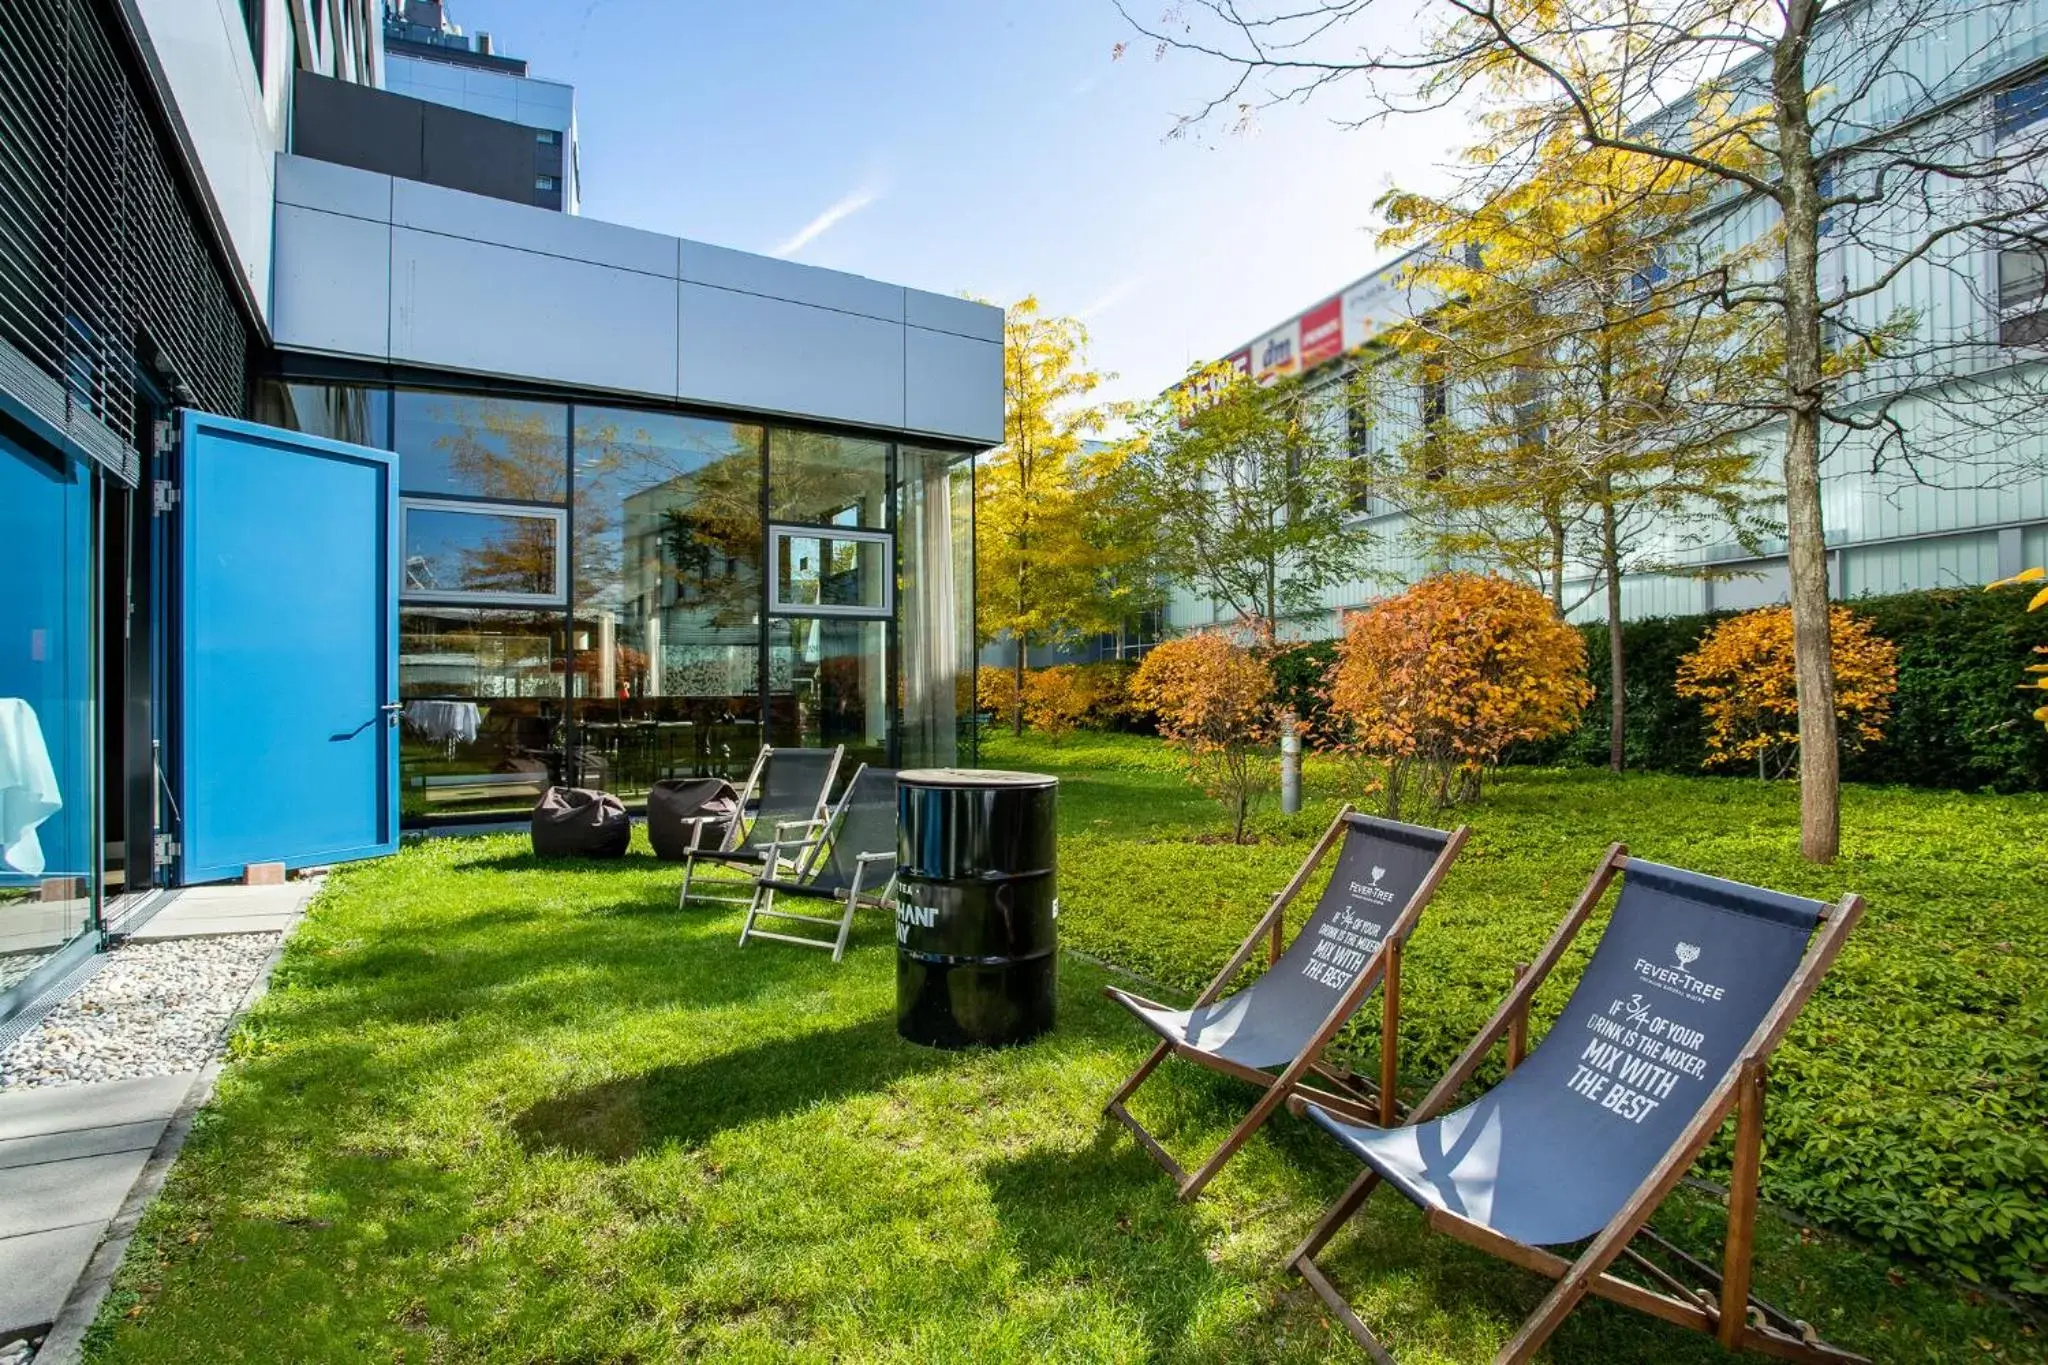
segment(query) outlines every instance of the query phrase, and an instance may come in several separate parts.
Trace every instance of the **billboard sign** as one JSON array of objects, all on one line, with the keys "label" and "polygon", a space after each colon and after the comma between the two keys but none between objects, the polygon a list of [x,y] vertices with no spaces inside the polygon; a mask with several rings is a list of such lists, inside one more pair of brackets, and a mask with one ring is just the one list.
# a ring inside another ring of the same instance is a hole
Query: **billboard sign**
[{"label": "billboard sign", "polygon": [[1305,372],[1342,355],[1345,348],[1341,297],[1332,297],[1301,316],[1299,323],[1299,367]]}]

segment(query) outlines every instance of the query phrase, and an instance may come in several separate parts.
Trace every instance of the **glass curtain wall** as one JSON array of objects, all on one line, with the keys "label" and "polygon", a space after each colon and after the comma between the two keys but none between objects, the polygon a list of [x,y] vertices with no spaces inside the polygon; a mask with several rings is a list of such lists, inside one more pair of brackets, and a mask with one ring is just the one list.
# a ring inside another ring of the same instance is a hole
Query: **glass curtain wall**
[{"label": "glass curtain wall", "polygon": [[93,928],[99,882],[95,680],[92,477],[81,461],[50,461],[0,437],[0,535],[16,568],[0,597],[0,1017],[12,992],[54,952]]},{"label": "glass curtain wall", "polygon": [[609,789],[633,804],[662,778],[709,774],[743,778],[761,744],[847,747],[850,762],[925,766],[972,761],[972,463],[960,453],[780,426],[600,404],[550,403],[444,391],[291,380],[261,386],[258,419],[399,453],[404,577],[401,611],[402,788],[407,819],[510,814],[528,809],[551,782]]}]

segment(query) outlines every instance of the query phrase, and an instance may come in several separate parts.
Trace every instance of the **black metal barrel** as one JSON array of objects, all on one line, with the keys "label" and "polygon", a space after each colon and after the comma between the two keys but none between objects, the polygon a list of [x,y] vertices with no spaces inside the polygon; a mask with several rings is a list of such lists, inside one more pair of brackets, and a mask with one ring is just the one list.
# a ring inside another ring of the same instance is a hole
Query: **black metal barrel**
[{"label": "black metal barrel", "polygon": [[1002,1046],[1026,1042],[1054,1026],[1057,932],[1056,840],[1057,778],[1038,774],[972,769],[925,769],[899,772],[897,1031],[906,1040],[933,1047]]}]

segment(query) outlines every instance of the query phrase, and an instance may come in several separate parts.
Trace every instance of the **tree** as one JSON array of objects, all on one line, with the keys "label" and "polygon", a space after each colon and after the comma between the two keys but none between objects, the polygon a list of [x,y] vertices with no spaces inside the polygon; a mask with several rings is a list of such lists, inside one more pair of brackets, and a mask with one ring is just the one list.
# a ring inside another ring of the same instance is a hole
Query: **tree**
[{"label": "tree", "polygon": [[1585,644],[1540,591],[1500,576],[1445,572],[1350,616],[1329,683],[1329,706],[1350,728],[1351,744],[1386,763],[1385,803],[1388,815],[1398,817],[1408,777],[1419,768],[1435,806],[1477,795],[1481,776],[1511,744],[1559,735],[1572,728],[1592,691],[1585,678]]},{"label": "tree", "polygon": [[[1717,623],[1680,662],[1675,687],[1679,695],[1699,699],[1708,722],[1706,767],[1755,764],[1760,778],[1784,777],[1798,760],[1803,731],[1798,722],[1794,652],[1795,626],[1790,609],[1776,606],[1746,613]],[[1875,633],[1867,619],[1837,605],[1830,610],[1831,658],[1838,735],[1852,749],[1881,740],[1896,688],[1898,647]]]},{"label": "tree", "polygon": [[[2048,251],[2040,229],[2048,214],[2040,108],[2033,102],[1995,114],[1987,140],[1982,108],[1956,102],[1978,73],[2022,50],[2032,7],[2001,0],[1788,0],[1772,5],[1743,0],[1425,0],[1419,26],[1409,7],[1376,0],[1192,0],[1155,25],[1135,25],[1159,45],[1227,64],[1225,89],[1181,125],[1190,128],[1221,111],[1241,121],[1260,106],[1353,90],[1356,120],[1481,98],[1517,111],[1519,128],[1553,130],[1582,146],[1690,168],[1721,187],[1729,214],[1753,204],[1772,258],[1770,269],[1702,271],[1694,286],[1748,319],[1771,356],[1744,401],[1780,427],[1788,573],[1797,663],[1803,855],[1830,862],[1839,848],[1839,762],[1830,656],[1823,461],[1833,451],[1928,478],[1939,455],[1966,454],[1993,464],[2018,443],[1995,438],[2035,420],[2048,380],[2041,367],[2015,367],[2000,347],[2037,344],[2048,331]],[[1904,316],[1892,302],[1900,285],[1929,273],[1958,298],[1984,302],[1979,266],[1984,245],[2000,252],[1999,299],[1967,318]],[[1501,146],[1493,163],[1510,180],[1529,149]]]},{"label": "tree", "polygon": [[1267,743],[1271,733],[1272,676],[1263,661],[1219,631],[1206,631],[1157,644],[1146,654],[1131,682],[1131,700],[1156,714],[1161,735],[1183,752],[1191,779],[1232,814],[1233,842],[1242,843],[1249,807],[1258,794],[1272,786],[1273,775]]},{"label": "tree", "polygon": [[1043,315],[1036,298],[1027,297],[1007,310],[1005,346],[1006,401],[1004,445],[976,463],[976,631],[981,642],[1006,633],[1016,649],[1010,715],[1014,732],[1023,731],[1024,675],[1032,645],[1069,640],[1105,627],[1106,611],[1097,593],[1104,556],[1089,538],[1084,496],[1084,437],[1101,427],[1106,410],[1087,401],[1106,377],[1085,367],[1086,331],[1076,320]]},{"label": "tree", "polygon": [[[1604,590],[1609,641],[1611,769],[1623,769],[1626,701],[1621,582],[1628,573],[1711,576],[1714,566],[1682,555],[1716,535],[1756,549],[1770,527],[1757,515],[1759,488],[1738,438],[1754,425],[1754,415],[1720,397],[1742,383],[1748,365],[1737,320],[1687,283],[1668,263],[1692,251],[1685,238],[1716,192],[1714,181],[1690,167],[1577,146],[1550,128],[1536,133],[1534,165],[1510,184],[1481,183],[1474,195],[1444,199],[1397,191],[1381,201],[1391,225],[1381,243],[1422,249],[1403,274],[1410,294],[1443,301],[1390,332],[1393,360],[1363,372],[1369,386],[1437,384],[1449,393],[1440,414],[1420,427],[1391,477],[1395,501],[1413,512],[1426,552],[1452,559],[1474,556],[1546,584],[1560,613]],[[1588,585],[1575,603],[1565,600],[1568,571]],[[1487,152],[1475,148],[1467,162],[1488,165]]]},{"label": "tree", "polygon": [[1266,386],[1224,378],[1227,370],[1196,368],[1183,385],[1153,403],[1139,418],[1137,439],[1129,464],[1139,502],[1157,535],[1159,572],[1201,591],[1270,641],[1284,618],[1315,607],[1321,589],[1360,575],[1367,561],[1365,538],[1344,525],[1352,475],[1348,460],[1328,442],[1325,403],[1292,376]]}]

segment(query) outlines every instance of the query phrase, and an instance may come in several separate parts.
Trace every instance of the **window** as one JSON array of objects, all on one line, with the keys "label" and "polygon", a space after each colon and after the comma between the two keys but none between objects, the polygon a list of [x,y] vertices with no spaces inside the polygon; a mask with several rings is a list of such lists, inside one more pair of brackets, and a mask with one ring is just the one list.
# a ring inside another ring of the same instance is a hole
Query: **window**
[{"label": "window", "polygon": [[770,609],[772,614],[888,616],[893,609],[892,537],[885,532],[827,531],[785,526],[771,526]]},{"label": "window", "polygon": [[890,448],[885,442],[776,427],[769,434],[770,520],[780,522],[885,529]]},{"label": "window", "polygon": [[390,439],[390,391],[384,388],[335,383],[266,379],[258,381],[254,391],[252,411],[256,421],[316,436],[386,450]]},{"label": "window", "polygon": [[1346,407],[1346,452],[1348,459],[1346,505],[1351,512],[1363,514],[1372,511],[1372,461],[1374,454],[1374,425],[1368,403],[1355,398]]},{"label": "window", "polygon": [[481,498],[496,502],[561,504],[566,498],[568,455],[568,411],[564,405],[429,391],[401,390],[393,398],[395,448],[400,457],[401,491],[411,494]]},{"label": "window", "polygon": [[2048,232],[2048,190],[2039,158],[2048,155],[2048,76],[2000,92],[1993,96],[1993,121],[1999,157],[2011,167],[1991,190],[1993,208],[2014,215],[1993,236],[1998,341],[2003,346],[2036,348],[2048,346],[2048,247],[2043,244]]},{"label": "window", "polygon": [[560,510],[497,506],[461,501],[408,498],[401,501],[401,543],[403,547],[402,599],[533,605],[560,605],[566,594],[562,548],[566,531],[566,513]]},{"label": "window", "polygon": [[265,0],[241,0],[241,10],[245,31],[260,84],[263,78],[263,12],[265,8]]},{"label": "window", "polygon": [[1993,95],[1994,134],[1999,140],[2003,140],[2048,118],[2048,76],[2043,76]]},{"label": "window", "polygon": [[535,177],[535,189],[543,191],[557,191],[560,187],[559,177],[542,174]]},{"label": "window", "polygon": [[1447,471],[1441,436],[1441,431],[1447,415],[1448,391],[1447,381],[1441,371],[1433,369],[1426,371],[1421,382],[1420,406],[1423,434],[1424,477],[1432,481],[1441,480]]},{"label": "window", "polygon": [[538,144],[545,146],[552,146],[559,145],[560,135],[557,131],[548,129],[536,130],[536,140]]}]

